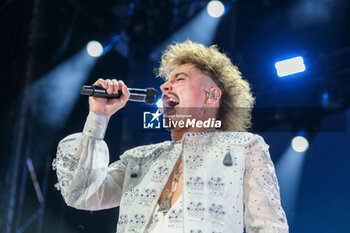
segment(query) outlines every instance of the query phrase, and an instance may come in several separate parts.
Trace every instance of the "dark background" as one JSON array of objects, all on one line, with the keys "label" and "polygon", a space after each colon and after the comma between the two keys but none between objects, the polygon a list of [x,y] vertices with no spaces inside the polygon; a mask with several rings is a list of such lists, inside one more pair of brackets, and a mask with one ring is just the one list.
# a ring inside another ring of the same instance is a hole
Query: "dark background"
[{"label": "dark background", "polygon": [[[153,70],[159,64],[159,55],[154,59],[150,59],[150,54],[175,33],[194,19],[205,9],[207,1],[173,0],[169,1],[149,0],[120,1],[104,0],[49,0],[5,0],[0,3],[0,20],[1,66],[0,73],[1,87],[0,186],[1,232],[115,232],[118,210],[114,209],[94,212],[76,210],[66,206],[59,192],[53,187],[57,180],[51,165],[59,140],[69,134],[81,131],[88,112],[87,98],[79,95],[79,84],[92,84],[99,77],[123,79],[129,87],[158,87],[163,81],[154,77]],[[350,232],[350,197],[349,193],[350,187],[348,167],[350,160],[349,106],[350,102],[350,64],[349,1],[311,0],[240,0],[224,2],[229,10],[221,19],[215,32],[211,44],[218,44],[219,48],[229,56],[250,83],[257,101],[253,116],[253,132],[261,134],[270,146],[271,157],[278,168],[292,139],[302,129],[310,142],[309,150],[303,155],[293,209],[288,203],[285,179],[280,178],[282,203],[286,208],[291,233],[313,232],[338,233]],[[154,133],[142,131],[141,127],[143,103],[131,103],[111,118],[105,140],[109,145],[111,161],[116,160],[123,151],[134,146],[158,142],[171,139],[168,133]],[[278,78],[273,65],[278,60],[303,55],[307,67],[305,72],[286,78]],[[111,46],[110,51],[98,59],[79,57],[89,40],[97,40]],[[44,200],[39,203],[26,161],[32,161],[36,175]],[[68,64],[76,56],[75,71],[53,76],[52,71],[62,69],[62,64]],[[192,32],[186,32],[190,38]]]}]

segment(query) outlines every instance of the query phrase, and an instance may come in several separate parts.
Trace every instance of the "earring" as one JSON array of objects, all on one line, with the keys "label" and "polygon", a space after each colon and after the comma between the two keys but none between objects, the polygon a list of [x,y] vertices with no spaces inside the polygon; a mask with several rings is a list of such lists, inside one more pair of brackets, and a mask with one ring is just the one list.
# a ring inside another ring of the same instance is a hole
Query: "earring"
[{"label": "earring", "polygon": [[218,99],[218,97],[216,95],[216,91],[209,91],[209,95],[208,98],[211,99]]},{"label": "earring", "polygon": [[217,94],[215,90],[212,91],[207,88],[207,89],[204,90],[208,93],[208,98],[210,99],[214,99],[217,100],[220,98],[216,96],[218,95]]}]

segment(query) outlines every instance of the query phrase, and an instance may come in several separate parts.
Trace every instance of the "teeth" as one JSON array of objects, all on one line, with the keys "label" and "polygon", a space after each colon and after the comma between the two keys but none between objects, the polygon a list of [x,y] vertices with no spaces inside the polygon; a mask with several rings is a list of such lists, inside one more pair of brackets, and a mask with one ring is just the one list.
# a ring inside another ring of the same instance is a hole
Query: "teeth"
[{"label": "teeth", "polygon": [[[177,99],[170,98],[166,98],[168,99],[164,100],[163,104],[164,104],[163,106],[165,107],[172,108],[176,105],[179,104],[179,101],[175,100]],[[173,104],[170,104],[171,101]]]}]

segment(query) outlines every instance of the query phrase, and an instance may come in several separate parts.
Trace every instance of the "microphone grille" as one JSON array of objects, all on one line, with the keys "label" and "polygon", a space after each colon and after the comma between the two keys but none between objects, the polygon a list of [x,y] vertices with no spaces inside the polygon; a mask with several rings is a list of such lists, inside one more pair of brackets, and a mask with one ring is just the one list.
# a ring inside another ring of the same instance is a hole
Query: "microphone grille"
[{"label": "microphone grille", "polygon": [[159,95],[158,91],[154,88],[147,88],[146,90],[146,94],[145,103],[149,105],[155,104],[159,97]]}]

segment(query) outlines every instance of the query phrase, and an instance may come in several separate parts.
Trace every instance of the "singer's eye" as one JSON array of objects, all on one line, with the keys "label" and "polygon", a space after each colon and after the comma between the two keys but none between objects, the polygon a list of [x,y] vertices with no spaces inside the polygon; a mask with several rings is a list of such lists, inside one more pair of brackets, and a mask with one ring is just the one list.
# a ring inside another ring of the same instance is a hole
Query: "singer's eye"
[{"label": "singer's eye", "polygon": [[177,81],[184,80],[186,79],[183,78],[178,78]]}]

